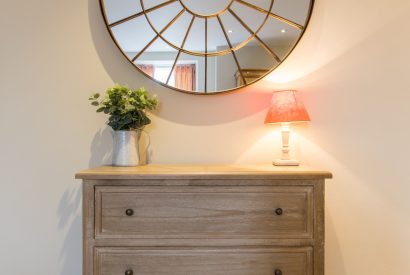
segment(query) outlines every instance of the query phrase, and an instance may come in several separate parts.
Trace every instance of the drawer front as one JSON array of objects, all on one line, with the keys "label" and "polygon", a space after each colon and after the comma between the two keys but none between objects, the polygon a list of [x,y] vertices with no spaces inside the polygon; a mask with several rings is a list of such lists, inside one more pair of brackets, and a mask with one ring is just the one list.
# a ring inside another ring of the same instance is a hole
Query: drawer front
[{"label": "drawer front", "polygon": [[97,238],[176,238],[235,239],[252,238],[256,239],[277,238],[312,238],[313,233],[313,191],[311,186],[269,187],[127,187],[109,187],[96,187],[96,204],[95,217]]},{"label": "drawer front", "polygon": [[273,275],[277,274],[290,275],[312,275],[312,252],[311,248],[303,248],[255,249],[168,249],[96,248],[96,254],[95,275],[121,275],[125,274],[142,275],[256,275]]}]

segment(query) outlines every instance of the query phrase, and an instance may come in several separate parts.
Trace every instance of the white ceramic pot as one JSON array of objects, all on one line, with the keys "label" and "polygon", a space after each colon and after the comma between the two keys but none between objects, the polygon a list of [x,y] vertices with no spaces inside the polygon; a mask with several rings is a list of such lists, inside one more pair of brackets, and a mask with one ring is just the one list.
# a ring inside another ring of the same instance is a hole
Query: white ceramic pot
[{"label": "white ceramic pot", "polygon": [[137,166],[140,164],[139,143],[140,138],[141,134],[141,131],[114,131],[113,138],[113,166]]}]

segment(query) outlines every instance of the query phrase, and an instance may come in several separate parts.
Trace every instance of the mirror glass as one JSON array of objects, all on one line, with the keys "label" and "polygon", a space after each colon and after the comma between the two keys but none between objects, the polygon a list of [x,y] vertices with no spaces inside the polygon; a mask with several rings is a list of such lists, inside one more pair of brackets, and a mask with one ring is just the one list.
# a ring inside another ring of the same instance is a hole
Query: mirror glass
[{"label": "mirror glass", "polygon": [[108,29],[117,46],[135,67],[153,80],[179,91],[198,94],[212,94],[230,91],[253,83],[272,71],[288,56],[304,33],[311,14],[314,0],[172,0],[100,0],[105,21]]}]

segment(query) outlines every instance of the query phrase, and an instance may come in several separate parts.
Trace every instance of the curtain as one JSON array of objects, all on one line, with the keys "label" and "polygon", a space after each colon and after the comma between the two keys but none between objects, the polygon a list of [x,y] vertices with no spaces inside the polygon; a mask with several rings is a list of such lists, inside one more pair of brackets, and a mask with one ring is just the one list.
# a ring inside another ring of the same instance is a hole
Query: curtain
[{"label": "curtain", "polygon": [[190,64],[188,65],[177,65],[175,69],[175,87],[181,89],[186,90],[190,90],[195,91],[196,89],[196,65],[194,64]]},{"label": "curtain", "polygon": [[155,69],[153,65],[145,65],[139,64],[141,65],[137,65],[140,70],[141,70],[148,75],[152,77],[154,77],[154,73]]}]

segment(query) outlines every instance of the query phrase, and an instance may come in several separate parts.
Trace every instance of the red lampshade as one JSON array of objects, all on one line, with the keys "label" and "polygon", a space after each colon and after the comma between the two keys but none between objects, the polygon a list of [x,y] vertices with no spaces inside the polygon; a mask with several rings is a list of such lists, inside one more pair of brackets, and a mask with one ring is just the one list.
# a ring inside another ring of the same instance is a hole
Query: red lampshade
[{"label": "red lampshade", "polygon": [[272,99],[271,106],[269,110],[265,119],[265,123],[297,122],[301,122],[310,121],[309,115],[302,102],[298,97],[296,91],[278,91],[273,93]]}]

